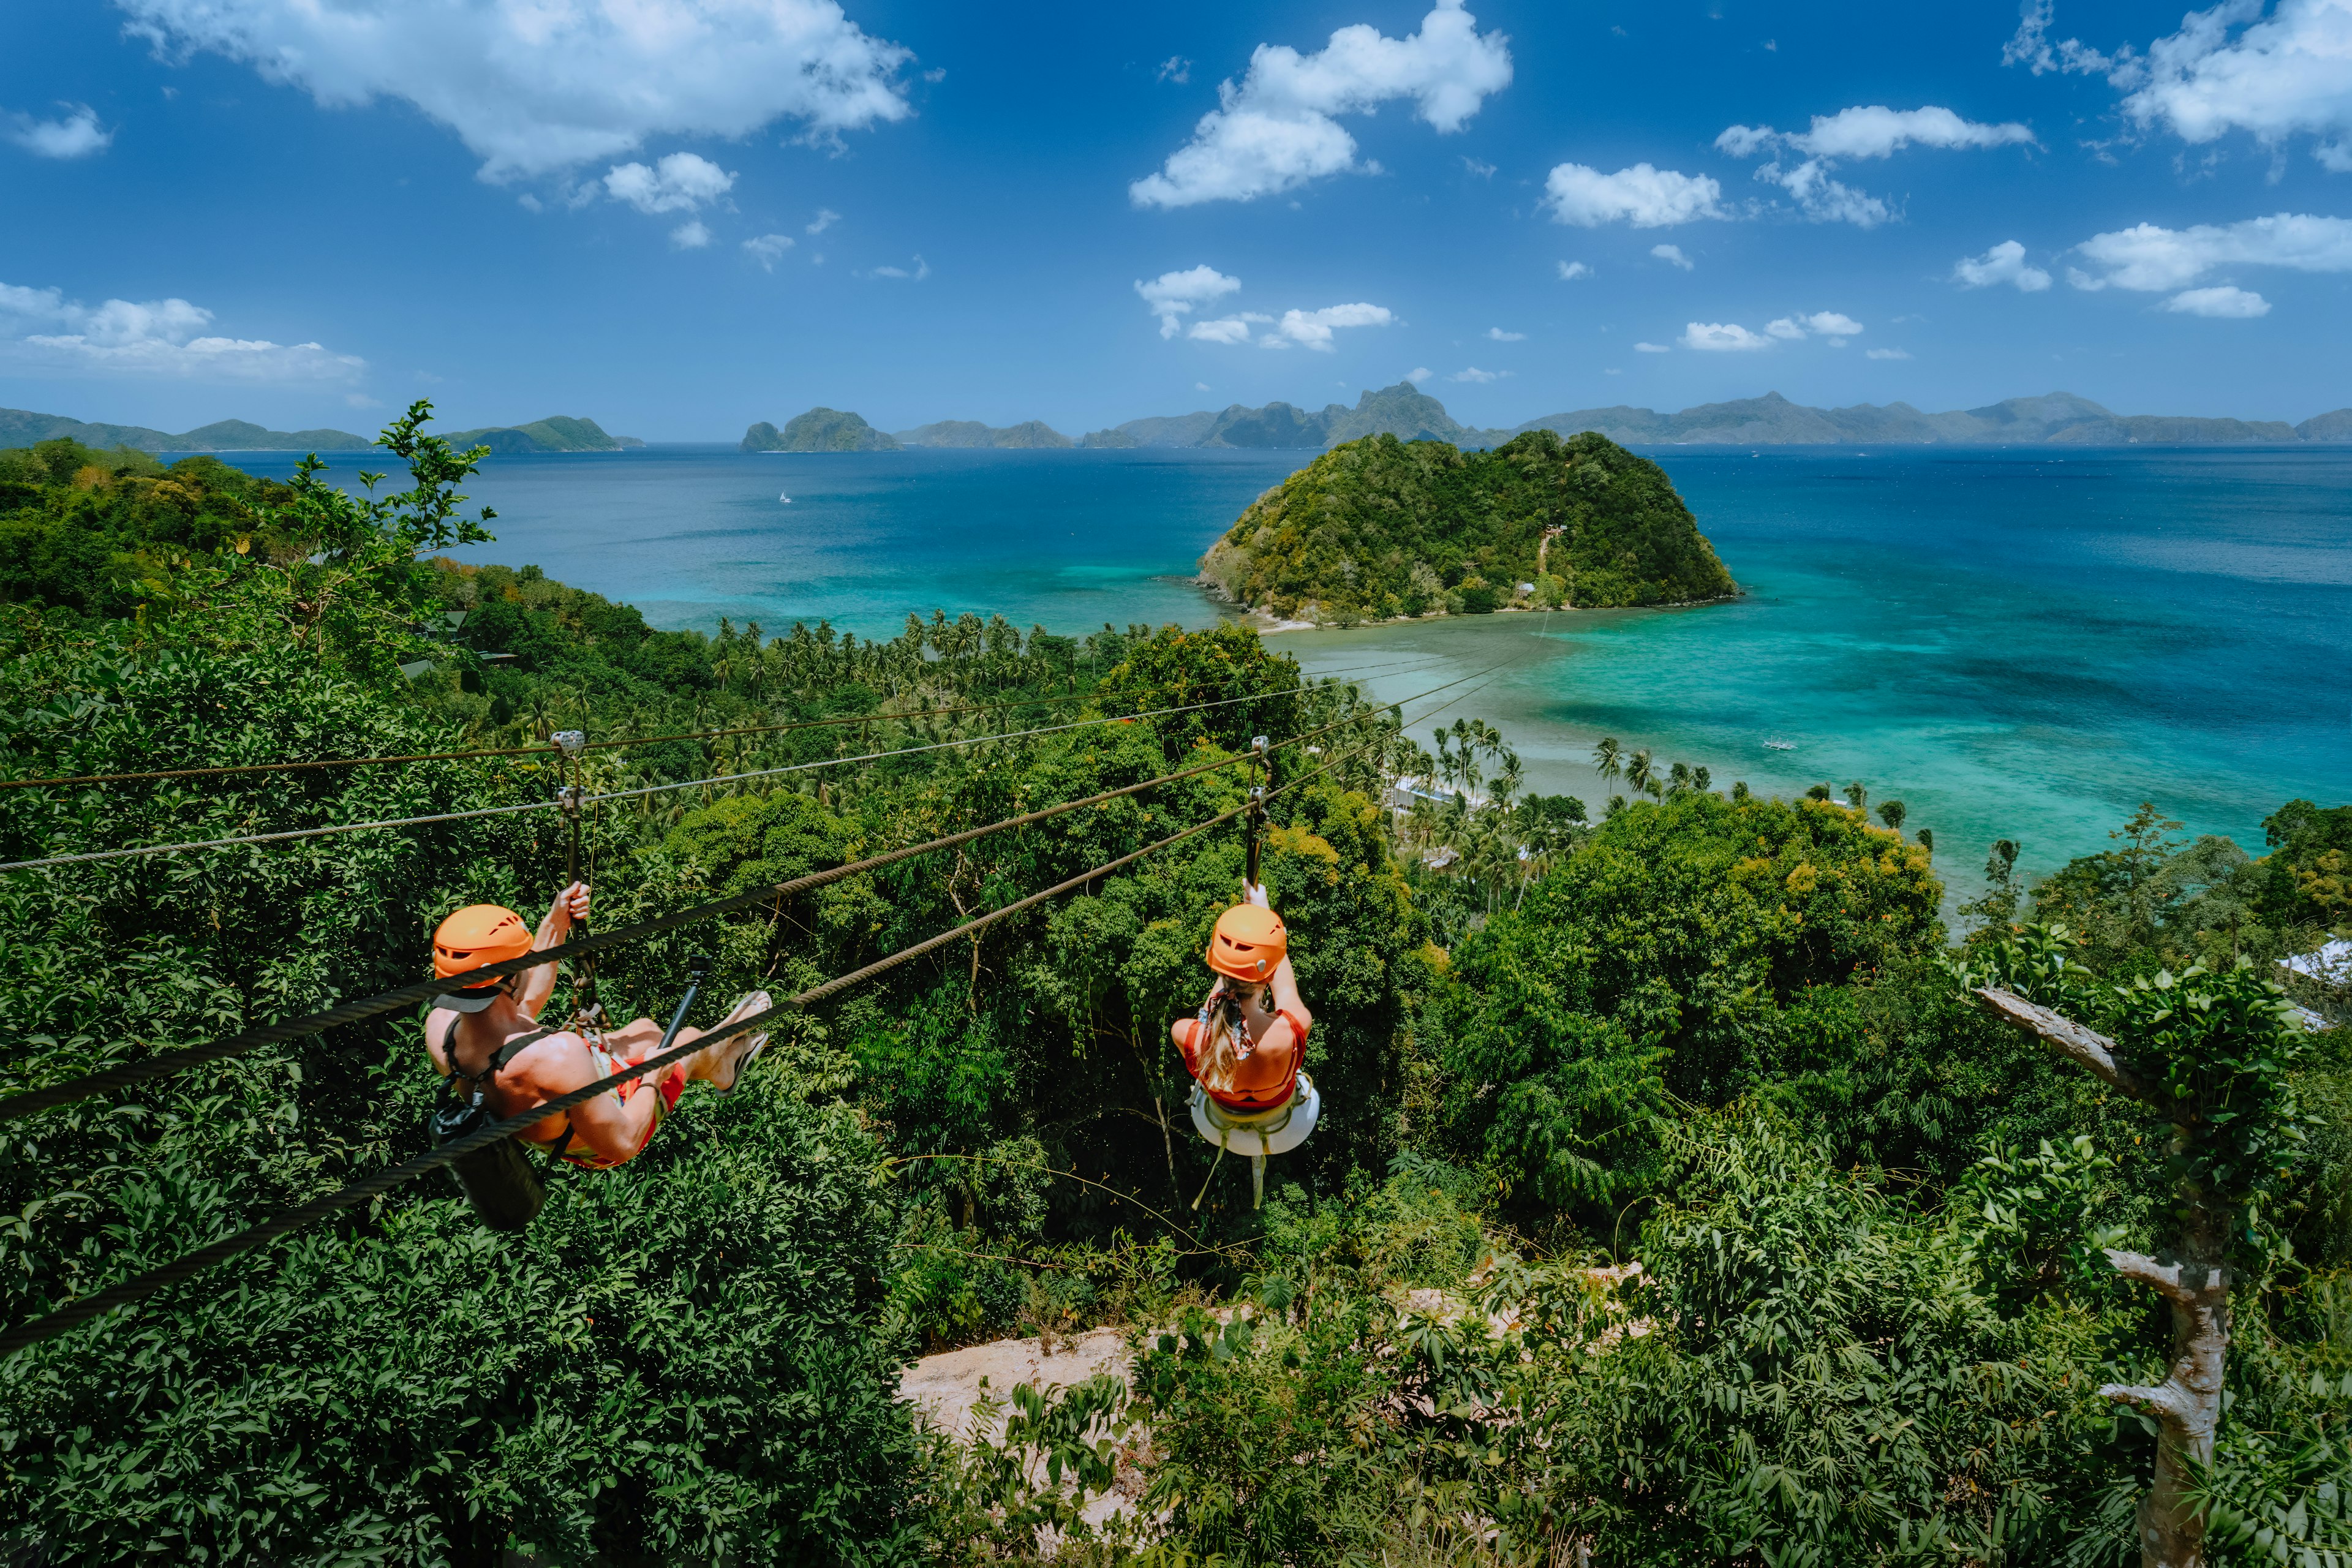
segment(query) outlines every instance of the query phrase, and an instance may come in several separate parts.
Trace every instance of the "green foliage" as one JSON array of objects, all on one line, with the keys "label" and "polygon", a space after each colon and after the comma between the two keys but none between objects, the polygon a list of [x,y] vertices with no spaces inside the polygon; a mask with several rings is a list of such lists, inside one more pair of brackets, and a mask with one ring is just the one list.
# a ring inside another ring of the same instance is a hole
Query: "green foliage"
[{"label": "green foliage", "polygon": [[1564,530],[1547,557],[1553,575],[1568,575],[1572,602],[1583,608],[1684,602],[1730,595],[1736,587],[1661,468],[1593,433],[1567,438],[1542,430],[1525,433],[1493,451],[1464,452],[1445,443],[1372,436],[1335,447],[1253,504],[1202,561],[1202,573],[1234,600],[1283,616],[1343,621],[1436,612],[1479,613],[1494,610],[1533,578],[1538,545],[1548,529]]}]

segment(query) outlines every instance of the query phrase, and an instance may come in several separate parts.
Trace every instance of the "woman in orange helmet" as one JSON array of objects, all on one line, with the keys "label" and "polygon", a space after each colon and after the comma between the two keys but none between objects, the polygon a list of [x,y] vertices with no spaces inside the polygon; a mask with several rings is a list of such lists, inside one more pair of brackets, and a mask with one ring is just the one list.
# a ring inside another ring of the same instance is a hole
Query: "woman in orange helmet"
[{"label": "woman in orange helmet", "polygon": [[1243,902],[1221,915],[1204,957],[1218,977],[1195,1016],[1176,1020],[1171,1033],[1202,1093],[1221,1115],[1207,1116],[1210,1126],[1273,1117],[1290,1105],[1300,1090],[1300,1068],[1313,1017],[1300,996],[1286,950],[1286,933],[1262,885],[1248,884]]},{"label": "woman in orange helmet", "polygon": [[[539,1026],[537,1017],[554,990],[555,963],[436,998],[425,1028],[425,1046],[437,1069],[470,1088],[479,1084],[495,1116],[505,1119],[588,1085],[649,1057],[661,1042],[662,1026],[648,1016],[591,1038],[569,1029]],[[612,1169],[639,1153],[689,1081],[705,1080],[721,1094],[733,1092],[743,1069],[768,1042],[765,1032],[745,1032],[682,1059],[655,1080],[641,1078],[519,1133],[522,1142],[556,1149],[568,1161],[589,1169]],[[560,892],[534,934],[514,910],[488,904],[462,908],[441,923],[434,938],[435,971],[442,978],[559,945],[589,910],[590,889],[577,882]],[[765,991],[754,991],[738,1001],[725,1023],[772,1005]],[[673,1045],[691,1042],[706,1031],[682,1028]]]}]

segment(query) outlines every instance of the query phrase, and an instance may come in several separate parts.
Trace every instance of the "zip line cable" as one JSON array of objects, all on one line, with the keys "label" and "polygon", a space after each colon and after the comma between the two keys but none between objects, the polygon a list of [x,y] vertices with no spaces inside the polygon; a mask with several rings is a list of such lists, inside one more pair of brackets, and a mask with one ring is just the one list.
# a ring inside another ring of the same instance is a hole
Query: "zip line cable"
[{"label": "zip line cable", "polygon": [[[1285,692],[1259,692],[1207,702],[1105,717],[1011,732],[982,734],[895,750],[816,761],[588,796],[581,804],[587,805],[896,757],[1062,732],[1076,729],[1206,710],[1253,700],[1277,700],[1322,689],[1302,687]],[[214,839],[85,852],[0,863],[0,874],[60,866],[319,837],[341,833],[407,827],[559,808],[562,801],[552,799],[455,812],[246,835]]]},{"label": "zip line cable", "polygon": [[[562,755],[551,742],[539,742],[528,746],[248,764],[237,764],[110,773],[0,780],[0,790],[69,786],[201,777],[209,778],[342,767],[383,765],[432,761]],[[928,719],[1082,700],[1092,693],[1070,694],[936,709],[892,711],[599,742],[584,746],[583,751],[602,751],[682,741],[706,741],[740,735],[870,724],[880,721]],[[1364,670],[1394,668],[1377,664],[1316,673],[1307,679],[1328,679]]]},{"label": "zip line cable", "polygon": [[[299,1205],[282,1210],[256,1225],[0,1334],[0,1360],[343,1209],[350,1208],[627,1083],[656,1072],[718,1042],[824,1000],[1065,893],[1076,890],[1146,857],[1253,811],[1254,800],[891,954],[604,1078],[394,1165]],[[1267,793],[1286,793],[1377,743],[1375,740]]]},{"label": "zip line cable", "polygon": [[[0,1123],[86,1099],[394,1011],[547,963],[583,957],[696,921],[797,895],[853,875],[1110,801],[1250,760],[1244,755],[1214,762],[877,855],[795,879],[467,972],[460,976],[415,982],[373,997],[355,999],[300,1017],[248,1029],[208,1044],[162,1054],[0,1100]],[[1358,713],[1284,742],[1275,750],[1284,750],[1379,713]],[[1404,700],[1413,702],[1490,673],[1492,669],[1459,679]]]}]

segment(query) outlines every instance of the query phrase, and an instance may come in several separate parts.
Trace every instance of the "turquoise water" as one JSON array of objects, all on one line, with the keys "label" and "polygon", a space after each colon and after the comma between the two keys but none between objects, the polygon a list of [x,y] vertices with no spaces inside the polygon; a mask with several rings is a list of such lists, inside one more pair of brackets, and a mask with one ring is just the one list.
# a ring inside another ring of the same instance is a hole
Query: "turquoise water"
[{"label": "turquoise water", "polygon": [[[1937,833],[1939,868],[1965,888],[1996,836],[2020,839],[2029,871],[2093,850],[2142,798],[2189,825],[2260,848],[2260,817],[2295,795],[2338,804],[2352,789],[2352,451],[1874,449],[1762,453],[1667,448],[1657,453],[1748,596],[1686,610],[1507,616],[1278,637],[1312,668],[1418,660],[1372,680],[1391,699],[1501,660],[1509,666],[1445,717],[1476,713],[1503,727],[1527,759],[1535,787],[1601,798],[1585,759],[1601,733],[1774,792],[1859,780]],[[776,630],[803,616],[868,635],[895,633],[909,610],[991,611],[1065,632],[1132,621],[1204,623],[1217,612],[1180,578],[1251,498],[1294,469],[1305,454],[1226,452],[967,452],[746,457],[722,448],[667,447],[617,455],[498,458],[472,490],[499,510],[499,542],[465,553],[522,564],[641,606],[659,624],[711,626],[722,613]],[[291,463],[263,456],[247,466],[281,474]]]}]

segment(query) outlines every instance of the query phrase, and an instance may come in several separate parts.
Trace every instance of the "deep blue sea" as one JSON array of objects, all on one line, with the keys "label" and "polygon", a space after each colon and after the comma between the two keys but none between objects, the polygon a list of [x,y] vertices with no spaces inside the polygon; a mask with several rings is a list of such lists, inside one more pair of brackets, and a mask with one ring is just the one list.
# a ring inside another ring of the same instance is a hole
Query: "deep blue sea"
[{"label": "deep blue sea", "polygon": [[[1277,637],[1312,668],[1412,663],[1370,679],[1391,700],[1494,663],[1507,667],[1444,718],[1478,713],[1513,737],[1537,787],[1599,797],[1586,758],[1602,733],[1775,792],[1858,780],[1937,833],[1938,868],[1965,889],[1996,836],[2020,839],[2030,872],[2097,848],[2138,800],[2261,851],[2260,818],[2289,797],[2352,800],[2352,448],[1990,450],[1900,448],[1654,451],[1748,595],[1737,603],[1685,610],[1501,616]],[[1066,632],[1134,621],[1204,623],[1218,612],[1181,580],[1241,508],[1310,455],[1184,451],[741,455],[724,447],[669,447],[624,454],[494,458],[471,492],[497,509],[499,542],[464,553],[519,564],[639,605],[659,625],[713,626],[722,614],[778,632],[797,617],[888,636],[913,612],[975,610]],[[290,458],[231,457],[257,471],[283,474]]]}]

